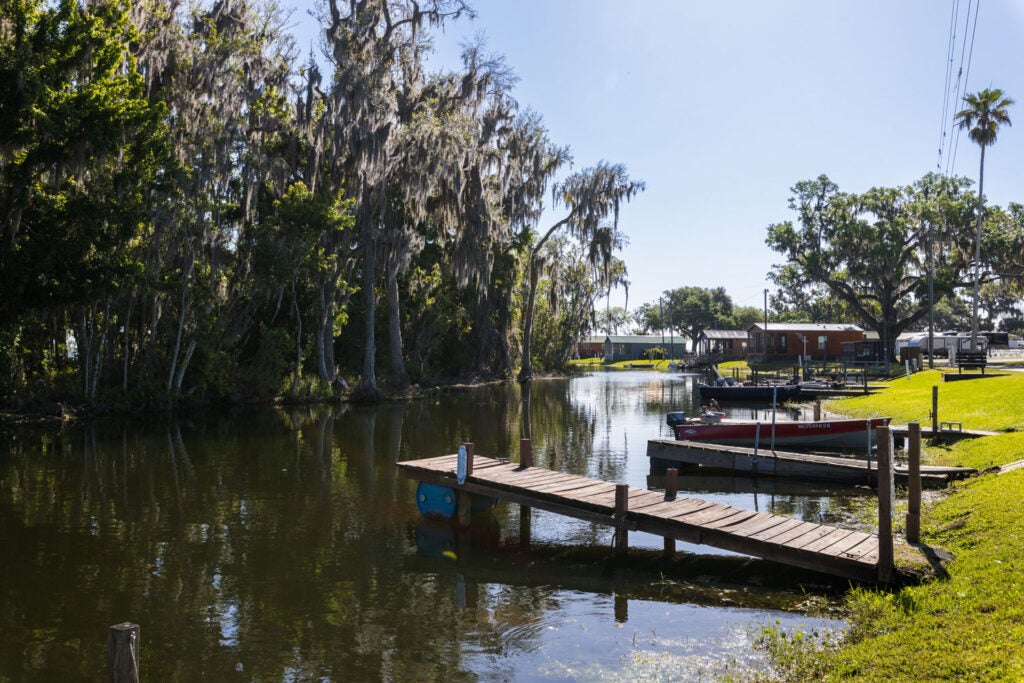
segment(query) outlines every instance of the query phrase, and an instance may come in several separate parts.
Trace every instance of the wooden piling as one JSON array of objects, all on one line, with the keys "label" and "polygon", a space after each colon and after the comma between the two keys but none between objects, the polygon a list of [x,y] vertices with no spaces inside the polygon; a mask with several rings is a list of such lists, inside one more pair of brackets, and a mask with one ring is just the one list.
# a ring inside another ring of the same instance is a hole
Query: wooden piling
[{"label": "wooden piling", "polygon": [[891,583],[894,567],[893,526],[893,498],[894,486],[890,432],[889,426],[876,428],[877,442],[878,506],[878,555],[877,574],[879,583]]},{"label": "wooden piling", "polygon": [[525,469],[533,466],[532,449],[531,439],[520,439],[520,450],[519,459],[520,467]]},{"label": "wooden piling", "polygon": [[921,425],[916,422],[910,422],[908,426],[908,511],[906,519],[906,540],[910,543],[918,543],[920,539],[921,505]]},{"label": "wooden piling", "polygon": [[466,473],[467,477],[472,476],[473,472],[474,454],[474,443],[470,442],[466,442],[462,445],[466,447],[467,456],[467,460]]},{"label": "wooden piling", "polygon": [[678,468],[667,468],[665,474],[665,500],[673,500],[676,498],[678,490]]},{"label": "wooden piling", "polygon": [[138,683],[140,679],[139,671],[140,649],[140,628],[137,624],[126,622],[109,627],[108,636],[108,653],[107,657],[108,671],[108,682],[113,683]]},{"label": "wooden piling", "polygon": [[[531,534],[532,510],[529,506],[520,504],[520,545],[525,548],[529,546]],[[533,466],[532,449],[532,443],[530,438],[520,439],[520,450],[519,457],[520,469],[527,469]]]},{"label": "wooden piling", "polygon": [[813,418],[815,422],[821,421],[822,408],[821,407],[821,399],[817,398],[814,405],[814,409]]},{"label": "wooden piling", "polygon": [[[678,468],[667,468],[665,476],[665,500],[676,500],[678,489]],[[674,554],[676,550],[676,539],[671,537],[664,537],[664,555],[669,556]]]},{"label": "wooden piling", "polygon": [[939,388],[938,385],[933,385],[932,392],[932,408],[931,412],[932,422],[932,438],[937,438],[939,433],[938,406],[938,392]]},{"label": "wooden piling", "polygon": [[615,501],[614,514],[616,522],[615,527],[615,554],[619,556],[623,556],[627,554],[628,548],[628,531],[625,525],[626,521],[626,514],[628,510],[628,504],[629,488],[628,484],[615,484]]}]

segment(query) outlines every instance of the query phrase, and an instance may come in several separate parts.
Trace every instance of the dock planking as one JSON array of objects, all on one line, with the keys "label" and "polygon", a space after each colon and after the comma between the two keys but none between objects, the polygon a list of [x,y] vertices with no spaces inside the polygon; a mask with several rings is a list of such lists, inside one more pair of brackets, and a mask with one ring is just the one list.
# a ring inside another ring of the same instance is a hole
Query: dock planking
[{"label": "dock planking", "polygon": [[[767,475],[783,478],[795,478],[804,482],[811,481],[831,482],[844,485],[863,484],[877,484],[877,461],[850,457],[831,456],[747,448],[694,441],[682,441],[667,439],[648,440],[647,452],[653,471],[666,467],[674,467],[690,465],[713,471],[728,471],[750,476]],[[946,486],[952,480],[977,475],[977,470],[961,467],[921,466],[921,481],[926,487],[939,488]],[[908,468],[897,465],[894,469],[897,482],[906,483],[908,478]]]},{"label": "dock planking", "polygon": [[445,456],[402,462],[396,464],[406,477],[478,495],[487,496],[580,519],[653,534],[690,543],[701,544],[860,581],[872,582],[878,578],[879,542],[877,535],[803,521],[780,515],[748,510],[692,497],[666,498],[662,493],[629,487],[627,510],[620,516],[615,515],[616,484],[535,467],[525,468],[510,462],[474,456],[472,472],[461,487],[456,480],[457,455]]}]

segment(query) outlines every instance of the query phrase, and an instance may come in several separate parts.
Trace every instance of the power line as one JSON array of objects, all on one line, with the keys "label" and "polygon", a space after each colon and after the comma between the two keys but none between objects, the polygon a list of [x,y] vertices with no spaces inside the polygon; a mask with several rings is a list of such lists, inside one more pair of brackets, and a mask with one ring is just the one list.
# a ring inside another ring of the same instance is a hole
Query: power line
[{"label": "power line", "polygon": [[[945,139],[945,125],[952,122],[955,115],[956,107],[966,93],[976,31],[978,14],[980,9],[980,1],[969,0],[964,16],[962,45],[960,50],[959,61],[952,98],[944,106],[944,117],[943,136]],[[948,147],[949,152],[946,156],[945,175],[949,175],[954,171],[959,140],[962,129],[958,126],[954,126],[951,136],[952,140]],[[947,89],[952,76],[952,65],[955,60],[955,54],[948,64],[947,77]],[[955,2],[951,22],[955,23],[959,16],[959,2]],[[950,36],[950,41],[955,52],[955,28],[951,27]],[[971,13],[972,5],[974,9],[973,27]],[[970,35],[970,42],[968,47],[968,35]]]},{"label": "power line", "polygon": [[947,131],[951,74],[954,56],[956,20],[958,4],[958,0],[952,0],[949,30],[949,37],[947,43],[947,50],[946,67],[944,81],[944,89],[942,109],[940,119],[940,139],[938,149],[937,171],[942,172],[942,159]]},{"label": "power line", "polygon": [[[980,0],[976,0],[975,11],[973,26],[971,30],[971,40],[967,58],[967,68],[964,74],[964,94],[967,92],[966,86],[969,75],[973,52],[973,48],[977,25],[978,10],[980,9]],[[952,165],[955,170],[956,157],[960,132],[961,128],[957,126],[957,133],[954,144],[952,156]],[[966,29],[970,20],[969,14],[970,12],[970,3],[968,6],[968,15],[965,22],[965,46],[966,44]],[[961,55],[961,64],[963,60],[963,55]]]}]

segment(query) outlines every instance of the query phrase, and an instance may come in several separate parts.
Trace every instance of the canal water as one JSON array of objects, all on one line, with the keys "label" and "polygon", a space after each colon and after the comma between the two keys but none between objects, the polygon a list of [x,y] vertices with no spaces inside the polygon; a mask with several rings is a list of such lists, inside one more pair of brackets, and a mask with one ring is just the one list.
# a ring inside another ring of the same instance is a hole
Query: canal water
[{"label": "canal water", "polygon": [[[468,440],[482,456],[517,458],[520,437],[532,437],[536,466],[642,487],[662,485],[647,467],[646,440],[670,437],[664,414],[672,410],[693,411],[693,376],[633,371],[534,382],[526,395],[517,384],[486,386],[374,407],[336,406],[157,422],[104,422],[7,429],[0,443],[0,681],[94,681],[105,677],[108,626],[127,621],[140,624],[142,678],[153,681],[518,681],[693,680],[765,665],[752,642],[765,625],[807,631],[842,630],[843,623],[829,616],[837,591],[768,564],[682,543],[674,560],[662,560],[663,539],[632,532],[627,564],[611,561],[612,529],[533,510],[529,539],[521,535],[519,507],[502,503],[463,532],[421,519],[415,504],[416,483],[399,476],[395,462],[451,453]],[[863,492],[786,487],[776,481],[687,477],[680,484],[699,496],[738,506],[855,527]]]}]

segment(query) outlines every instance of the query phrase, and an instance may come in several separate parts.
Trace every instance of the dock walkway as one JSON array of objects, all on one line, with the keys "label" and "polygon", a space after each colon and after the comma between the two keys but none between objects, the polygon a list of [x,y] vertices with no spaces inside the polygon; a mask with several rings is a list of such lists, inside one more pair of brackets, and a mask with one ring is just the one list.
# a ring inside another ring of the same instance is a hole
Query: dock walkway
[{"label": "dock walkway", "polygon": [[[703,544],[752,556],[860,581],[874,582],[879,576],[879,535],[797,520],[790,517],[743,509],[690,497],[667,498],[661,493],[534,467],[522,467],[517,464],[474,455],[471,471],[461,486],[457,482],[457,454],[430,458],[396,463],[404,475],[411,479],[449,487],[462,493],[486,496],[579,519],[611,525],[620,530],[640,531],[695,544]],[[627,489],[624,510],[617,513],[616,502],[617,490]]]},{"label": "dock walkway", "polygon": [[[877,461],[849,457],[829,456],[722,445],[696,441],[682,441],[666,439],[648,440],[647,454],[654,470],[683,465],[730,471],[751,476],[767,475],[850,485],[864,484],[876,485],[878,476]],[[920,476],[924,487],[943,488],[952,480],[977,475],[977,470],[961,467],[920,466]],[[908,467],[896,465],[893,470],[897,482],[906,483],[908,478]]]}]

